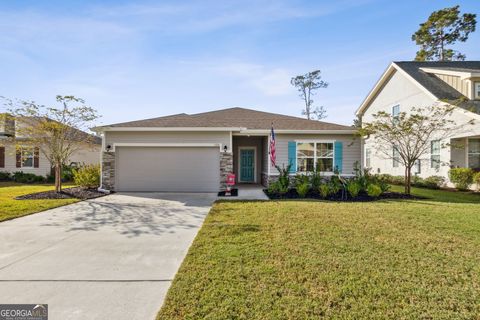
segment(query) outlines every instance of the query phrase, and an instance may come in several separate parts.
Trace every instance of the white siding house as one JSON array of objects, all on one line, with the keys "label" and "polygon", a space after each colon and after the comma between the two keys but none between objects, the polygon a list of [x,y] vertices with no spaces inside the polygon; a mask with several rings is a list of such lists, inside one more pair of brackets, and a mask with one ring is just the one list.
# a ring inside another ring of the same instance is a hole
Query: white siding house
[{"label": "white siding house", "polygon": [[[421,159],[412,173],[424,178],[432,175],[443,176],[448,180],[448,170],[453,167],[469,167],[480,171],[480,96],[475,95],[475,88],[480,85],[480,62],[460,62],[394,62],[390,65],[356,112],[363,124],[373,121],[373,115],[381,111],[394,115],[399,112],[410,113],[412,108],[433,106],[448,103],[457,105],[451,117],[458,126],[474,119],[474,125],[469,125],[454,134],[445,141],[437,141],[432,138],[430,152]],[[363,141],[362,155],[363,166],[371,168],[374,173],[387,173],[393,175],[404,175],[404,167],[393,159],[381,154],[371,138]],[[392,145],[392,157],[394,152]]]}]

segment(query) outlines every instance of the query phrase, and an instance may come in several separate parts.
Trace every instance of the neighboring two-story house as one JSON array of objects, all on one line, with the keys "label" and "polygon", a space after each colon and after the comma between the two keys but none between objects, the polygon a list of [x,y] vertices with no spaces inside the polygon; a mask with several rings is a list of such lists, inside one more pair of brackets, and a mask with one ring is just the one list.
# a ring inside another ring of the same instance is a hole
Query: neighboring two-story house
[{"label": "neighboring two-story house", "polygon": [[[32,173],[38,175],[45,176],[51,173],[52,165],[45,155],[40,150],[39,146],[33,145],[28,138],[22,138],[16,129],[18,125],[17,121],[12,117],[5,114],[0,114],[0,172],[11,172],[22,171],[26,173]],[[96,164],[100,163],[101,138],[93,136],[94,143],[85,143],[81,141],[78,142],[79,146],[69,159],[69,164]],[[89,133],[81,132],[86,137],[92,137]]]},{"label": "neighboring two-story house", "polygon": [[[465,130],[458,131],[447,141],[432,140],[429,154],[417,163],[412,173],[424,177],[435,175],[440,175],[446,178],[448,183],[448,170],[453,167],[468,167],[480,171],[480,61],[424,62],[410,62],[392,62],[355,113],[363,123],[371,122],[375,113],[382,111],[390,113],[394,116],[401,112],[409,112],[412,107],[427,107],[449,102],[456,106],[451,118],[459,125],[473,119],[474,125],[465,126]],[[371,168],[374,173],[386,173],[394,175],[404,175],[404,168],[394,159],[394,150],[392,145],[392,157],[388,158],[378,152],[371,138],[363,141],[362,150],[364,167]]]}]

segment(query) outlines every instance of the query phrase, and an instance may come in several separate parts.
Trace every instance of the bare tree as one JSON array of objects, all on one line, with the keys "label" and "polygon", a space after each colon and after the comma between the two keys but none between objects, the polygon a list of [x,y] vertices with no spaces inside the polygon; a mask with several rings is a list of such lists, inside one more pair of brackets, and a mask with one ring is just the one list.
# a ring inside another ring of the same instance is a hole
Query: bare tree
[{"label": "bare tree", "polygon": [[94,136],[84,132],[93,121],[99,117],[96,110],[85,105],[85,100],[71,96],[62,96],[58,95],[55,100],[59,103],[59,107],[48,107],[31,101],[15,100],[5,99],[12,117],[15,121],[15,134],[11,138],[15,144],[24,143],[26,141],[30,144],[38,147],[40,152],[47,158],[54,167],[55,177],[55,192],[61,192],[62,184],[61,177],[62,171],[62,167],[67,164],[73,153],[83,146],[93,144],[95,140]]},{"label": "bare tree", "polygon": [[[410,195],[411,175],[411,171],[417,160],[421,160],[421,158],[430,152],[430,144],[432,140],[436,140],[441,141],[448,140],[463,130],[469,125],[474,125],[474,120],[459,124],[451,120],[451,116],[456,106],[447,104],[441,104],[428,107],[412,108],[410,113],[401,112],[398,116],[393,116],[389,113],[381,111],[373,115],[374,120],[368,123],[363,123],[359,133],[362,136],[373,140],[374,147],[378,153],[382,154],[384,158],[396,161],[405,168],[405,193]],[[440,148],[445,148],[450,143],[441,143]]]},{"label": "bare tree", "polygon": [[319,120],[326,118],[326,111],[323,106],[317,107],[313,106],[314,101],[312,98],[315,94],[317,89],[322,88],[327,88],[329,84],[321,79],[321,70],[314,70],[303,75],[299,75],[291,79],[291,83],[298,91],[300,96],[305,103],[305,107],[302,111],[302,115],[306,115],[309,120],[314,116]]}]

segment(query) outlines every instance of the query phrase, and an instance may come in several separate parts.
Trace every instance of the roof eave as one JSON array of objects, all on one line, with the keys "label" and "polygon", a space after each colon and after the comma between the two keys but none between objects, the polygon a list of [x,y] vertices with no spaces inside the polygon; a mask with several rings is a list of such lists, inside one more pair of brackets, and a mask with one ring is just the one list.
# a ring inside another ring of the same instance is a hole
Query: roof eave
[{"label": "roof eave", "polygon": [[221,132],[226,131],[237,131],[246,130],[246,128],[238,127],[115,127],[104,126],[100,127],[96,127],[90,129],[93,131],[98,132],[125,131],[132,132],[139,131],[217,131]]},{"label": "roof eave", "polygon": [[358,116],[362,116],[364,112],[370,103],[372,99],[379,91],[381,87],[382,87],[386,80],[396,69],[393,62],[390,63],[390,64],[383,73],[380,78],[374,86],[370,91],[366,97],[362,102],[359,108],[356,110],[355,115]]},{"label": "roof eave", "polygon": [[[275,134],[352,134],[358,131],[353,128],[351,129],[300,129],[302,130],[294,129],[274,129]],[[271,130],[269,129],[246,129],[239,132],[242,134],[269,134]]]},{"label": "roof eave", "polygon": [[411,81],[425,93],[430,97],[435,100],[440,100],[436,96],[422,85],[405,71],[394,62],[391,63],[374,87],[370,92],[357,110],[355,114],[358,116],[362,116],[368,107],[371,101],[374,97],[379,91],[387,80],[387,79],[392,73],[394,71],[400,72],[404,76]]}]

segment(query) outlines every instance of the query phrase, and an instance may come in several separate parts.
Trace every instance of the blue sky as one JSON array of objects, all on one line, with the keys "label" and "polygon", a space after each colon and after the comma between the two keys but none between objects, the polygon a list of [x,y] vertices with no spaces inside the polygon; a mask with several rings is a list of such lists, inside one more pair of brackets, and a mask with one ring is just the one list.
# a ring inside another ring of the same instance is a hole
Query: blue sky
[{"label": "blue sky", "polygon": [[[46,104],[52,103],[56,94],[72,94],[83,98],[103,115],[98,125],[184,112],[194,113],[236,106],[300,116],[302,103],[290,81],[290,77],[320,68],[324,78],[331,85],[326,89],[321,89],[315,99],[316,104],[325,106],[328,114],[326,121],[351,124],[354,112],[391,60],[412,60],[418,47],[410,40],[411,35],[432,11],[459,3],[462,11],[480,14],[480,5],[477,0],[463,1],[404,0],[400,1],[350,0],[328,1],[290,1],[284,0],[202,1],[12,1],[2,0],[0,6],[0,96],[27,99]],[[467,55],[467,60],[480,60],[480,29],[466,42],[455,47]]]}]

